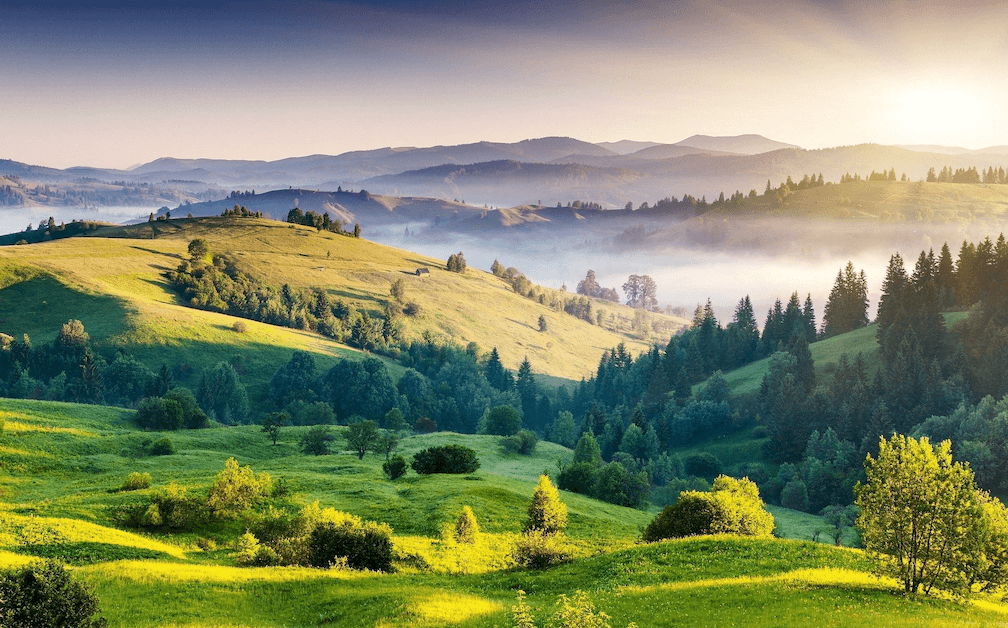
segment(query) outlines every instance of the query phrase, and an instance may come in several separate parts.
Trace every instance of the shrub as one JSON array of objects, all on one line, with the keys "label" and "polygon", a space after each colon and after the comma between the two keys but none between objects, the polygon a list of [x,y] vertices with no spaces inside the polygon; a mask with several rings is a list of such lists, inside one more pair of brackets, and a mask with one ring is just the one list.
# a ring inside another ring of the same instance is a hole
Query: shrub
[{"label": "shrub", "polygon": [[534,569],[543,569],[553,565],[568,562],[573,558],[563,534],[547,534],[535,529],[528,531],[521,535],[516,543],[513,556],[515,563],[523,567]]},{"label": "shrub", "polygon": [[509,453],[517,453],[523,455],[531,455],[535,450],[538,440],[536,434],[526,429],[521,429],[518,433],[506,438],[502,439],[501,443],[504,450]]},{"label": "shrub", "polygon": [[70,573],[60,563],[50,560],[0,572],[0,626],[7,628],[103,628],[108,624],[100,614],[100,604],[92,586],[73,581]]},{"label": "shrub", "polygon": [[248,326],[246,322],[242,320],[236,320],[232,326],[232,330],[237,333],[243,334],[247,332]]},{"label": "shrub", "polygon": [[182,427],[184,418],[182,406],[177,401],[158,397],[149,397],[141,400],[135,419],[139,427],[146,430],[159,431],[175,431]]},{"label": "shrub", "polygon": [[174,445],[168,437],[163,437],[154,441],[149,445],[147,450],[150,455],[157,456],[174,455],[176,452]]},{"label": "shrub", "polygon": [[185,488],[173,482],[164,489],[160,491],[154,496],[152,504],[155,508],[160,519],[160,523],[147,525],[157,526],[161,525],[180,530],[191,530],[209,520],[209,510],[205,500],[197,496],[188,496]]},{"label": "shrub", "polygon": [[127,477],[122,487],[122,491],[129,491],[140,490],[150,488],[152,480],[151,475],[148,473],[131,472]]},{"label": "shrub", "polygon": [[414,455],[411,467],[419,474],[425,475],[438,473],[449,474],[463,474],[475,472],[480,465],[476,452],[471,448],[456,444],[433,447],[418,452]]},{"label": "shrub", "polygon": [[760,439],[769,437],[770,435],[769,429],[765,426],[759,425],[754,427],[751,434],[753,439]]},{"label": "shrub", "polygon": [[594,477],[595,481],[592,490],[592,495],[599,499],[615,504],[635,508],[642,508],[647,504],[650,488],[646,473],[642,471],[635,473],[628,472],[625,466],[619,462],[615,461],[598,469]]},{"label": "shrub", "polygon": [[239,539],[235,556],[236,563],[241,566],[257,566],[259,567],[281,565],[281,556],[270,546],[261,544],[252,532],[246,531]]},{"label": "shrub", "polygon": [[414,427],[418,433],[432,433],[437,430],[437,426],[434,420],[427,417],[422,417],[416,420]]},{"label": "shrub", "polygon": [[316,425],[311,428],[302,438],[299,445],[303,453],[311,455],[330,455],[330,446],[335,437],[332,433],[331,429],[326,425]]},{"label": "shrub", "polygon": [[412,317],[416,317],[420,315],[422,310],[421,306],[415,302],[409,302],[404,306],[403,311],[406,315]]},{"label": "shrub", "polygon": [[395,455],[383,464],[383,471],[390,480],[395,480],[404,475],[407,469],[407,464],[402,455]]},{"label": "shrub", "polygon": [[392,547],[391,535],[392,531],[388,525],[367,521],[363,521],[356,517],[348,517],[338,524],[330,521],[320,522],[312,531],[308,540],[307,555],[308,563],[313,567],[328,568],[343,559],[350,568],[386,572],[391,571]]},{"label": "shrub", "polygon": [[547,535],[551,535],[560,532],[567,526],[567,506],[560,501],[558,492],[547,475],[541,475],[533,494],[532,500],[527,511],[528,519],[524,527],[524,532],[537,531]]},{"label": "shrub", "polygon": [[0,434],[3,434],[5,426],[5,420],[2,418],[0,418]]},{"label": "shrub", "polygon": [[454,538],[456,542],[470,544],[474,543],[480,532],[478,522],[475,515],[470,506],[465,505],[459,517],[456,522],[454,530]]},{"label": "shrub", "polygon": [[235,513],[240,512],[260,502],[272,493],[272,479],[265,471],[256,476],[250,466],[240,467],[234,457],[227,459],[224,468],[216,477],[214,482],[209,491],[207,503],[213,510],[223,513]]},{"label": "shrub", "polygon": [[747,479],[737,480],[723,475],[716,478],[711,492],[686,491],[681,494],[677,503],[664,509],[646,528],[643,537],[647,543],[663,539],[706,534],[731,534],[749,536],[770,537],[774,529],[774,518],[765,510],[756,485]]},{"label": "shrub", "polygon": [[798,477],[794,477],[785,486],[782,491],[781,498],[781,505],[786,508],[807,512],[809,507],[809,501],[807,487],[804,481]]},{"label": "shrub", "polygon": [[567,465],[559,472],[557,484],[559,488],[565,490],[585,495],[591,495],[595,484],[595,479],[596,467],[592,464],[585,462],[575,462],[575,463]]},{"label": "shrub", "polygon": [[719,474],[722,467],[722,463],[715,455],[708,452],[702,452],[689,456],[685,461],[685,472],[690,475],[708,479],[713,478]]}]

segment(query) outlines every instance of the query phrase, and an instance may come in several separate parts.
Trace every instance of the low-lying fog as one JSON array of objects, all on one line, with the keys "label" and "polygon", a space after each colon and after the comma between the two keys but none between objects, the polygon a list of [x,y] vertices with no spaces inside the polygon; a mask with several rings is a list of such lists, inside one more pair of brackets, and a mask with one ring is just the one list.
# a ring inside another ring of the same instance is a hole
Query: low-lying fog
[{"label": "low-lying fog", "polygon": [[596,234],[547,234],[541,231],[484,240],[440,231],[411,230],[417,235],[405,236],[402,231],[369,232],[370,239],[444,259],[451,253],[463,251],[469,266],[488,270],[494,260],[519,269],[536,283],[573,292],[589,268],[595,270],[598,282],[623,294],[621,287],[630,274],[648,274],[657,282],[660,305],[686,308],[690,317],[696,305],[710,298],[721,323],[728,323],[739,298],[749,294],[760,325],[777,298],[785,302],[795,290],[803,300],[810,293],[819,320],[838,271],[851,261],[857,270],[865,270],[869,289],[869,318],[874,318],[886,268],[893,252],[900,252],[909,275],[921,250],[933,249],[937,258],[943,242],[948,242],[954,262],[964,238],[974,243],[989,235],[994,241],[1006,225],[995,221],[960,224],[938,223],[896,223],[807,220],[745,220],[713,225],[690,221],[625,237],[623,232],[607,237]]},{"label": "low-lying fog", "polygon": [[53,218],[57,225],[61,223],[69,223],[73,220],[99,221],[113,223],[122,223],[147,217],[151,211],[157,211],[157,209],[136,207],[110,207],[98,209],[84,209],[77,207],[58,208],[44,207],[5,207],[0,210],[0,234],[6,234],[23,231],[30,225],[33,229],[37,228],[40,222],[48,221],[49,217]]}]

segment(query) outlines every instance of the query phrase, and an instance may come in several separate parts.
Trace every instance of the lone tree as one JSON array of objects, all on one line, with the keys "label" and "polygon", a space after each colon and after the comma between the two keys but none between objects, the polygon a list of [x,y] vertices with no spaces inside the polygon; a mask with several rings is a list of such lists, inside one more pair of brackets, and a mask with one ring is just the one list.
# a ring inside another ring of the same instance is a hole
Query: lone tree
[{"label": "lone tree", "polygon": [[290,415],[286,412],[274,412],[269,414],[263,419],[261,431],[269,436],[274,446],[276,445],[282,427],[290,423],[291,419]]},{"label": "lone tree", "polygon": [[352,420],[350,424],[346,429],[344,433],[349,448],[357,454],[359,459],[363,459],[364,455],[373,447],[378,437],[378,425],[373,421],[369,420],[365,420],[358,416],[356,420]]},{"label": "lone tree", "polygon": [[1006,580],[1004,546],[1008,531],[1004,505],[976,488],[973,473],[968,466],[952,460],[950,440],[944,441],[935,448],[927,439],[895,435],[890,439],[880,438],[878,458],[868,455],[865,463],[866,483],[855,486],[856,504],[861,510],[857,523],[865,549],[877,561],[880,571],[894,575],[901,581],[906,593],[929,592],[936,586],[955,592],[968,593],[976,583],[987,589],[998,586]]},{"label": "lone tree", "polygon": [[567,507],[559,498],[558,490],[552,483],[548,475],[541,475],[533,494],[532,501],[528,508],[528,518],[523,531],[528,532],[533,530],[545,535],[552,535],[563,531],[567,524]]},{"label": "lone tree", "polygon": [[205,258],[209,252],[209,246],[205,239],[198,238],[193,240],[189,243],[188,250],[190,256],[193,261],[199,261]]},{"label": "lone tree", "polygon": [[622,288],[627,298],[627,305],[636,308],[642,308],[650,310],[657,307],[657,286],[653,279],[647,275],[630,275],[626,283],[623,284]]},{"label": "lone tree", "polygon": [[547,331],[547,321],[544,315],[540,315],[538,322],[538,328],[541,333]]}]

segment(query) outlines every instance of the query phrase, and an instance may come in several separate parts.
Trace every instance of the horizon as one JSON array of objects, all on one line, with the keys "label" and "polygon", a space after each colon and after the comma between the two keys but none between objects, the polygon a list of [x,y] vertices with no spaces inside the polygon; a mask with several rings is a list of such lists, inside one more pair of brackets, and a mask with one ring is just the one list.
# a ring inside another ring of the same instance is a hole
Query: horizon
[{"label": "horizon", "polygon": [[[536,137],[571,137],[594,143],[633,140],[671,144],[696,134],[719,136],[754,134],[811,149],[861,144],[950,146],[972,150],[1008,144],[1008,94],[992,85],[988,75],[1008,54],[1008,40],[996,25],[1008,22],[1008,7],[968,3],[950,9],[935,2],[862,7],[857,4],[793,0],[770,11],[754,3],[633,2],[610,8],[574,0],[543,5],[492,0],[460,4],[447,1],[415,8],[410,2],[354,0],[273,5],[264,2],[193,7],[180,3],[157,3],[139,8],[111,1],[59,9],[53,4],[10,4],[0,27],[0,52],[8,61],[0,75],[13,88],[0,95],[0,109],[10,121],[2,158],[61,168],[84,165],[124,169],[170,155],[271,161],[297,155],[336,154],[379,147],[454,145],[485,141],[508,143]],[[959,52],[966,38],[974,45],[969,59]]]}]

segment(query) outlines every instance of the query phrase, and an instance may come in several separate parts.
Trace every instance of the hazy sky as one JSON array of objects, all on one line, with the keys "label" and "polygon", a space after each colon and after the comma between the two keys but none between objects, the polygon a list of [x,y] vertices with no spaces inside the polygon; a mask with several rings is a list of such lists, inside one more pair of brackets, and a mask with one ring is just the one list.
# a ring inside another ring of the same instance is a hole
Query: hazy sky
[{"label": "hazy sky", "polygon": [[510,141],[554,134],[592,141],[628,139],[675,142],[695,133],[718,135],[756,133],[809,148],[861,143],[932,143],[976,148],[1008,144],[1008,93],[1004,77],[1008,59],[1008,5],[961,2],[842,3],[834,2],[747,3],[622,1],[604,3],[457,0],[436,2],[303,2],[283,5],[238,3],[195,9],[187,3],[153,3],[137,9],[113,1],[71,8],[34,2],[0,7],[0,157],[59,167],[83,164],[124,168],[162,156],[267,159],[389,146],[453,144],[483,140]]}]

